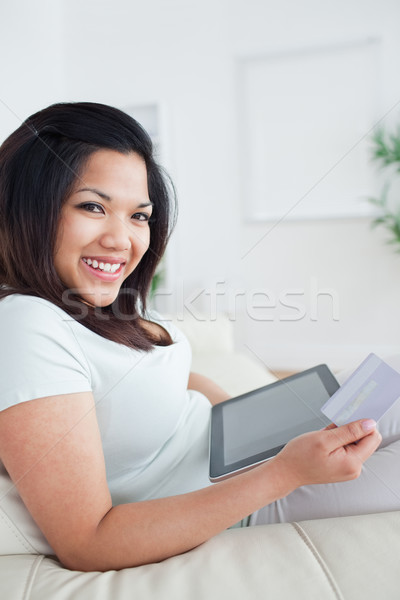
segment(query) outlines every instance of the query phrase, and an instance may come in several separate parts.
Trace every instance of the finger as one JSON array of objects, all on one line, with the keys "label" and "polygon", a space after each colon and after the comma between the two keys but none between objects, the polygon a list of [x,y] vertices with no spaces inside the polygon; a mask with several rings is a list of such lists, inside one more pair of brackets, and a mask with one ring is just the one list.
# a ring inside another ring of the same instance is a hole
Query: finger
[{"label": "finger", "polygon": [[327,430],[336,429],[337,427],[337,425],[333,423],[330,423],[329,425],[324,428],[323,429],[323,430]]},{"label": "finger", "polygon": [[362,462],[364,462],[378,447],[381,442],[382,438],[378,431],[374,431],[373,433],[366,436],[360,440],[355,444],[348,446],[348,450]]},{"label": "finger", "polygon": [[338,448],[355,442],[364,438],[372,433],[376,428],[376,422],[371,419],[360,419],[362,420],[355,421],[339,427],[329,429],[327,433],[329,436],[327,441],[332,451]]}]

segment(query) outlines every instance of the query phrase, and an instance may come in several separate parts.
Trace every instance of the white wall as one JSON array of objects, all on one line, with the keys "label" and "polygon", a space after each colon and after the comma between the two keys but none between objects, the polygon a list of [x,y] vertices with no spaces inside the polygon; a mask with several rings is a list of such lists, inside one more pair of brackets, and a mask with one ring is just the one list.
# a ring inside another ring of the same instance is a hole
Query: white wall
[{"label": "white wall", "polygon": [[17,127],[27,116],[53,102],[61,100],[65,94],[63,2],[50,0],[6,0],[0,3],[0,137],[1,141]]},{"label": "white wall", "polygon": [[[382,117],[400,98],[400,43],[398,32],[400,5],[394,0],[281,1],[251,0],[114,0],[3,2],[0,28],[0,54],[11,57],[1,68],[1,97],[17,115],[26,115],[55,100],[93,100],[123,107],[157,101],[165,107],[168,152],[167,165],[177,185],[180,202],[180,219],[169,258],[168,290],[172,284],[176,295],[165,305],[182,313],[185,298],[190,309],[229,310],[234,321],[237,344],[272,368],[295,369],[326,361],[335,369],[361,360],[371,349],[382,353],[399,349],[400,259],[383,243],[384,233],[370,231],[368,219],[285,221],[278,224],[246,222],[246,201],[240,196],[241,172],[238,144],[240,116],[237,103],[236,68],[238,58],[316,45],[356,41],[370,37],[382,38],[382,65],[379,85]],[[2,133],[12,129],[16,118],[2,105]],[[390,125],[400,121],[400,103],[383,121]],[[190,303],[190,299],[203,290],[197,301]]]}]

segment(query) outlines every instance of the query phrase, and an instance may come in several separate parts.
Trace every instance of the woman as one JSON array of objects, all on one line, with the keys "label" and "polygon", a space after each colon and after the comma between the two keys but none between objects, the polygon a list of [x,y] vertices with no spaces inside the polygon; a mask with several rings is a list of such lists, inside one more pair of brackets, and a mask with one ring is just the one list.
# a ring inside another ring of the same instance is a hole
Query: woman
[{"label": "woman", "polygon": [[1,359],[0,410],[0,458],[44,538],[38,544],[43,551],[54,552],[66,567],[82,570],[108,570],[153,562],[187,551],[265,506],[277,508],[277,502],[304,485],[352,480],[360,475],[362,464],[377,448],[382,439],[371,419],[307,434],[292,441],[270,462],[213,486],[207,480],[208,429],[211,404],[228,398],[224,391],[204,377],[190,373],[190,348],[180,332],[146,311],[146,297],[152,277],[164,250],[173,220],[170,189],[153,159],[151,141],[137,122],[118,110],[94,103],[56,104],[32,116],[6,140],[0,150],[0,321],[3,343]]}]

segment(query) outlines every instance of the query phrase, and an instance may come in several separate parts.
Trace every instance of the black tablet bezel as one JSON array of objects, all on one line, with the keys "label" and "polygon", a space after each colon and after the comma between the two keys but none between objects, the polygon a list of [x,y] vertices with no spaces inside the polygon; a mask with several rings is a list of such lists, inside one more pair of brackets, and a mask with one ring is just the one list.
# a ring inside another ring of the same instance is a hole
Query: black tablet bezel
[{"label": "black tablet bezel", "polygon": [[[209,477],[212,482],[217,482],[238,473],[249,469],[273,457],[283,448],[285,444],[275,447],[267,449],[263,452],[230,464],[226,464],[224,458],[224,439],[223,416],[223,407],[228,403],[236,403],[255,394],[259,393],[263,390],[270,390],[275,387],[281,386],[313,373],[317,374],[330,397],[340,387],[336,379],[329,369],[326,364],[321,364],[263,387],[230,399],[212,407],[210,431],[209,462]],[[331,422],[321,413],[321,428]],[[304,432],[311,430],[307,428]]]}]

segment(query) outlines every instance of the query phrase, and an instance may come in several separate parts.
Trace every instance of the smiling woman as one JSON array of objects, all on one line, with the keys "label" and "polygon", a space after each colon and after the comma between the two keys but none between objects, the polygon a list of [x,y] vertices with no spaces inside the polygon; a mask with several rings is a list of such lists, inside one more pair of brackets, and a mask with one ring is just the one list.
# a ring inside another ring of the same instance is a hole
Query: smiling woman
[{"label": "smiling woman", "polygon": [[[1,297],[17,293],[43,297],[58,306],[99,334],[129,346],[148,350],[156,343],[170,343],[170,338],[158,329],[156,334],[142,319],[152,278],[164,251],[175,220],[175,207],[173,187],[153,158],[152,142],[147,134],[135,120],[115,108],[93,103],[56,104],[33,115],[4,142],[0,150],[0,255]],[[94,311],[94,307],[103,309],[103,319]],[[124,315],[124,328],[119,327],[120,315]],[[135,270],[140,261],[141,270]]]},{"label": "smiling woman", "polygon": [[[339,482],[359,477],[363,463],[379,445],[381,437],[369,420],[306,434],[291,441],[274,459],[212,486],[208,477],[208,448],[211,405],[227,399],[228,395],[210,380],[190,372],[191,352],[187,339],[175,326],[145,308],[152,277],[166,246],[173,221],[173,195],[153,157],[151,141],[138,123],[120,111],[97,103],[56,104],[30,117],[0,148],[0,328],[3,342],[0,346],[0,477],[9,476],[0,504],[5,515],[23,514],[17,533],[29,553],[55,554],[66,567],[81,570],[108,570],[159,561],[191,549],[237,522],[248,523],[248,516],[272,521],[275,515],[291,514],[276,504],[288,495],[288,507],[298,506],[303,511],[325,508],[326,516],[355,511],[350,499],[368,498],[363,505],[364,513],[374,508],[390,509],[384,494],[371,495],[368,473],[360,477],[365,488],[349,488],[326,499],[327,486],[312,486],[310,497],[297,502],[294,490],[308,484]],[[399,440],[399,417],[389,433]],[[385,462],[393,469],[397,464],[389,455]],[[398,471],[394,468],[393,486],[399,485]],[[13,546],[4,552],[13,555]]]},{"label": "smiling woman", "polygon": [[149,248],[150,240],[150,231],[149,222],[152,212],[152,204],[149,198],[146,165],[143,159],[135,153],[123,154],[109,150],[99,150],[90,156],[80,176],[76,186],[62,207],[59,229],[57,237],[54,263],[56,270],[66,287],[73,290],[90,305],[99,307],[108,306],[117,298],[122,283],[135,269]]}]

